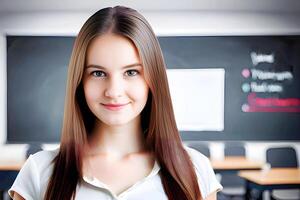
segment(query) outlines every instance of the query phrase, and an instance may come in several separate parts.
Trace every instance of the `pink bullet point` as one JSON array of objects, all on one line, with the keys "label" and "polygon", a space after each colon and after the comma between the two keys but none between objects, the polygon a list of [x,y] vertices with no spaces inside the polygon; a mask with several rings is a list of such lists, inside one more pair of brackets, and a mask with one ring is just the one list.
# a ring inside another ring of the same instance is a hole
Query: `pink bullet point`
[{"label": "pink bullet point", "polygon": [[250,70],[246,68],[242,70],[242,73],[241,73],[243,77],[248,78],[250,75]]}]

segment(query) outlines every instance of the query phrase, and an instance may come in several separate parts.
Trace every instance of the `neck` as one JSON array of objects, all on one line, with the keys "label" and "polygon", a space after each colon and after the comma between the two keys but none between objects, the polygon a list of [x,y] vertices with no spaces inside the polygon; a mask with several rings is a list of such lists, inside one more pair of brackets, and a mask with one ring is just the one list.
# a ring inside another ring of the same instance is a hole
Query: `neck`
[{"label": "neck", "polygon": [[145,141],[142,129],[140,125],[140,119],[138,119],[134,122],[119,126],[109,126],[97,120],[95,127],[91,136],[89,140],[89,154],[94,155],[101,155],[118,158],[122,158],[133,154],[140,153],[145,151]]}]

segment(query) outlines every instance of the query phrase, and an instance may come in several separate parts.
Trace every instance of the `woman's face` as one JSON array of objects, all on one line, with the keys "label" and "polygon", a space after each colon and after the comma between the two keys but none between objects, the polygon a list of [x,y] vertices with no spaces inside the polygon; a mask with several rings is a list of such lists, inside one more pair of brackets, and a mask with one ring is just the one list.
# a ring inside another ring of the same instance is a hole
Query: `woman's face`
[{"label": "woman's face", "polygon": [[125,37],[114,34],[106,34],[94,38],[89,46],[87,51],[86,64],[83,79],[83,88],[87,104],[92,113],[98,118],[99,122],[111,126],[123,125],[132,122],[139,122],[140,114],[144,107],[147,101],[149,88],[144,78],[143,67],[136,48],[134,44],[130,40]]}]

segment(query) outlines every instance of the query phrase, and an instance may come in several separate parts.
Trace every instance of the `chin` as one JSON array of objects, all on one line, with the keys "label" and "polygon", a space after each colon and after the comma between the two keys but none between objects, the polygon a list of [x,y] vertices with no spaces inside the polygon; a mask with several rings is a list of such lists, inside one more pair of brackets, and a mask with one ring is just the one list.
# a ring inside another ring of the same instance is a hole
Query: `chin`
[{"label": "chin", "polygon": [[113,119],[111,120],[101,120],[102,122],[108,126],[120,126],[128,124],[130,121],[131,120],[125,119],[127,120],[123,119]]}]

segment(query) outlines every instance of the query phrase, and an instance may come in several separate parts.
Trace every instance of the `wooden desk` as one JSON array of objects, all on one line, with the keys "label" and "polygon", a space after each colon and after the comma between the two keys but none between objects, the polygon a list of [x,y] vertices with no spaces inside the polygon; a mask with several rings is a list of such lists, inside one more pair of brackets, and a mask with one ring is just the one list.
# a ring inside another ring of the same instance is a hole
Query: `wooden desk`
[{"label": "wooden desk", "polygon": [[23,165],[25,161],[22,162],[18,161],[19,162],[13,161],[7,161],[3,162],[0,162],[0,171],[19,171]]},{"label": "wooden desk", "polygon": [[257,198],[258,199],[262,199],[262,195],[263,191],[267,190],[280,189],[292,189],[296,188],[299,189],[300,187],[300,168],[273,168],[267,171],[262,170],[256,171],[241,171],[237,174],[246,180],[246,187],[247,191],[246,194],[249,199],[251,190],[255,189],[259,191],[260,193]]},{"label": "wooden desk", "polygon": [[211,162],[212,166],[216,173],[219,172],[230,171],[249,170],[254,170],[263,169],[261,168],[265,165],[264,164],[263,162],[247,159],[246,157],[240,156],[228,156],[221,160],[213,160],[212,158]]}]

